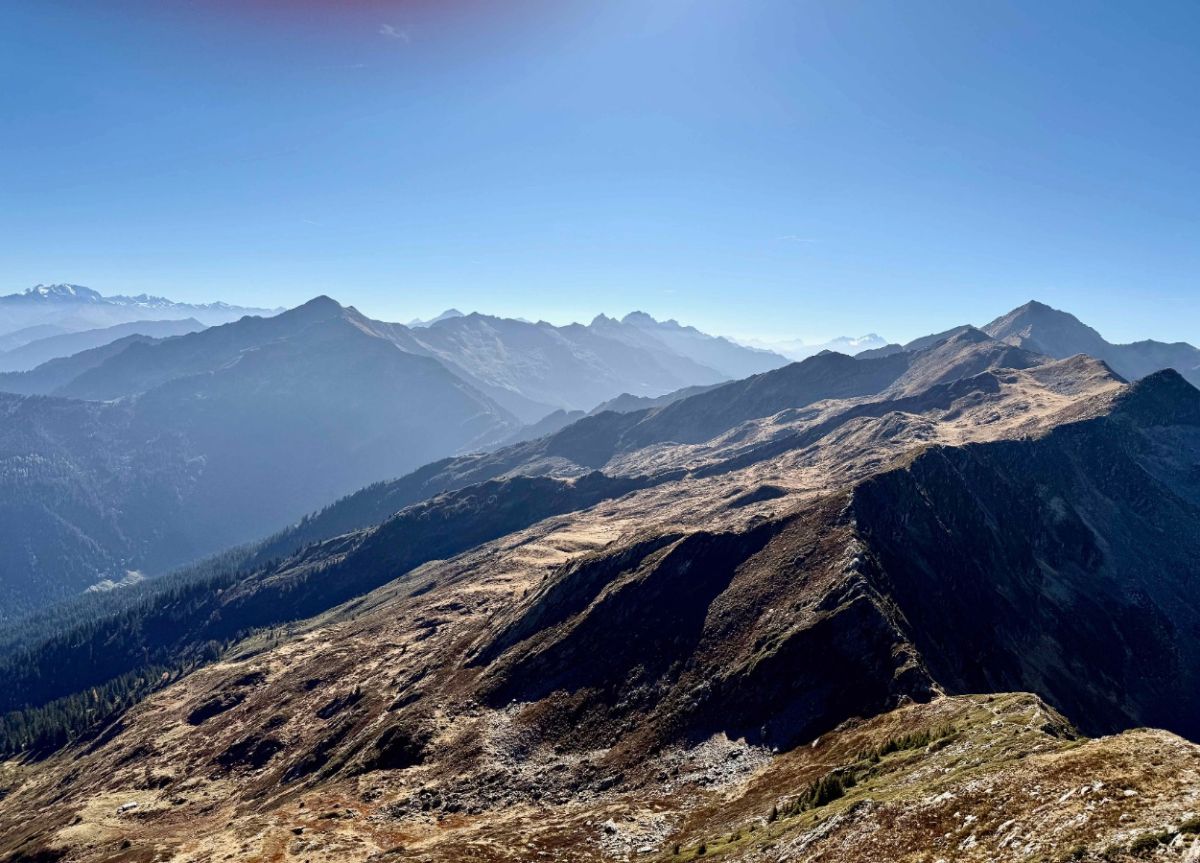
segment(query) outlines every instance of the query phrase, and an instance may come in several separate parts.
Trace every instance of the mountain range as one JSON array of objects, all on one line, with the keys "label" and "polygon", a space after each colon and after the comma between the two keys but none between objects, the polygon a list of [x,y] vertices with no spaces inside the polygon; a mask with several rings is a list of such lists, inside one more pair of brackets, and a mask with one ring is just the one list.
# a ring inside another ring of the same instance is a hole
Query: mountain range
[{"label": "mountain range", "polygon": [[[127,339],[114,352],[109,345],[12,377],[8,390],[31,381],[52,384],[52,395],[0,395],[0,442],[4,609],[9,612],[83,589],[104,578],[121,579],[127,571],[156,572],[273,531],[317,506],[382,476],[398,475],[448,452],[485,445],[520,425],[510,414],[433,359],[406,352],[374,333],[366,319],[325,298],[270,318],[253,317],[166,340]],[[68,365],[70,375],[45,376]]]},{"label": "mountain range", "polygon": [[[88,348],[24,371],[0,373],[0,510],[4,511],[0,620],[104,583],[126,583],[130,573],[151,575],[229,546],[263,537],[323,504],[375,480],[398,476],[436,458],[526,438],[557,427],[566,410],[525,432],[522,419],[535,422],[554,412],[550,403],[587,406],[631,392],[657,395],[699,382],[712,385],[748,368],[772,367],[783,359],[643,315],[560,328],[476,315],[449,317],[422,329],[378,322],[324,297],[271,317],[248,316],[204,330],[193,320],[122,324],[106,329],[50,336],[13,349],[18,366],[40,351],[55,354],[66,344]],[[72,302],[100,304],[93,294],[72,287]]]},{"label": "mountain range", "polygon": [[19,293],[0,296],[0,350],[11,350],[36,339],[71,332],[99,329],[132,322],[193,319],[206,326],[228,323],[248,314],[263,315],[282,311],[237,306],[221,302],[198,304],[183,303],[144,294],[133,296],[116,295],[106,297],[88,287],[70,284],[39,285]]},{"label": "mountain range", "polygon": [[0,373],[27,371],[55,359],[69,357],[84,351],[105,346],[129,336],[141,336],[151,338],[163,338],[195,332],[205,327],[193,317],[184,319],[134,321],[113,326],[75,332],[64,332],[40,337],[0,353]]},{"label": "mountain range", "polygon": [[[1183,342],[1173,343],[1145,340],[1128,344],[1114,344],[1107,341],[1096,331],[1071,314],[1032,300],[982,327],[982,332],[1000,341],[1046,356],[1061,358],[1082,354],[1103,360],[1117,373],[1130,380],[1135,380],[1165,368],[1173,368],[1195,385],[1200,385],[1200,349]],[[921,349],[954,333],[969,329],[969,324],[951,330],[919,338],[904,345],[894,343],[870,348],[855,355],[867,357]]]},{"label": "mountain range", "polygon": [[[1186,344],[1111,345],[1071,315],[1030,302],[981,329],[967,326],[849,357],[828,351],[764,375],[783,359],[639,313],[562,327],[450,311],[420,328],[378,322],[323,297],[272,318],[252,316],[204,330],[194,319],[123,324],[106,329],[44,337],[0,356],[26,357],[97,344],[26,371],[0,373],[4,420],[0,435],[0,507],[5,513],[0,615],[10,619],[99,584],[124,583],[266,535],[343,494],[459,452],[496,450],[453,463],[451,486],[512,472],[573,476],[659,445],[677,454],[739,424],[811,402],[884,394],[902,396],[995,367],[1024,369],[1083,350],[1130,380],[1171,365],[1195,383],[1199,351]],[[34,291],[29,302],[106,304],[94,291],[70,286]]]},{"label": "mountain range", "polygon": [[448,312],[429,324],[411,328],[394,327],[395,339],[408,350],[432,356],[479,388],[525,422],[536,422],[555,410],[586,410],[623,394],[652,398],[687,386],[713,384],[784,366],[788,360],[776,353],[743,347],[723,338],[710,336],[672,320],[660,322],[638,311],[619,320],[599,314],[590,324],[553,325],[545,322],[534,323],[479,314],[452,314]]},{"label": "mountain range", "polygon": [[801,339],[768,340],[758,339],[745,339],[739,341],[748,346],[775,351],[794,361],[802,360],[825,351],[830,351],[852,355],[866,351],[890,346],[882,337],[874,333],[870,333],[856,337],[843,336],[817,342],[812,342]]},{"label": "mountain range", "polygon": [[[959,328],[901,349],[854,357],[831,352],[735,381],[581,417],[540,438],[438,460],[339,500],[261,542],[104,598],[103,613],[54,619],[0,656],[0,750],[14,756],[0,775],[0,854],[14,860],[208,859],[627,860],[1107,860],[1182,859],[1200,844],[1200,619],[1200,392],[1172,368],[1130,381],[1093,355],[1054,356],[1037,326],[1015,328]],[[231,394],[268,399],[283,368],[307,379],[336,356],[434,359],[397,350],[398,330],[321,299],[274,319],[298,334],[264,341],[262,319],[129,348],[81,375],[78,394],[142,393],[107,402],[50,400],[58,411],[150,410],[172,417],[198,401],[228,416]],[[338,371],[343,386],[382,373],[350,359]],[[319,333],[330,349],[297,369]],[[202,412],[180,421],[176,433],[206,427]]]},{"label": "mountain range", "polygon": [[1200,349],[1184,342],[1170,343],[1147,340],[1126,344],[1113,344],[1106,341],[1094,330],[1070,314],[1033,301],[995,320],[984,327],[984,331],[995,338],[1037,353],[1060,358],[1078,354],[1085,354],[1103,360],[1119,374],[1130,380],[1136,380],[1164,368],[1174,368],[1195,385],[1200,385]]}]

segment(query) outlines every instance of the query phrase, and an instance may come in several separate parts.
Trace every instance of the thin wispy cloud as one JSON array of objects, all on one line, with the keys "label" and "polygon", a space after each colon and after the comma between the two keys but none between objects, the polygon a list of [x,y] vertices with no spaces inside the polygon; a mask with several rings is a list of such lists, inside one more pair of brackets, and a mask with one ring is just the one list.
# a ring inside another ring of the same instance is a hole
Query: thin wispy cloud
[{"label": "thin wispy cloud", "polygon": [[388,38],[400,41],[406,44],[411,43],[411,37],[408,31],[395,27],[394,25],[385,23],[380,26],[379,30],[379,34]]},{"label": "thin wispy cloud", "polygon": [[820,242],[815,238],[794,234],[779,236],[777,240],[781,242],[790,242],[804,244],[815,244]]}]

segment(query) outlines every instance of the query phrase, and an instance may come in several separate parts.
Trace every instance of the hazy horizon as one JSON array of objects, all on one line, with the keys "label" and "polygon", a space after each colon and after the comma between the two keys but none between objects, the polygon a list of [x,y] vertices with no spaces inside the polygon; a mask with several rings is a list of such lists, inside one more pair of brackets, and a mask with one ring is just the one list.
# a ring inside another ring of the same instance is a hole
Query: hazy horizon
[{"label": "hazy horizon", "polygon": [[[1031,297],[1023,302],[996,311],[985,318],[974,320],[943,321],[935,326],[918,327],[910,332],[898,333],[882,327],[870,327],[859,332],[823,332],[816,330],[807,333],[776,332],[772,334],[744,333],[723,330],[717,325],[712,330],[698,325],[684,315],[664,313],[651,316],[660,322],[673,321],[685,327],[694,327],[711,335],[724,337],[743,345],[785,353],[800,346],[819,347],[833,341],[877,338],[884,342],[904,344],[917,338],[964,325],[982,326],[1010,311],[1031,302],[1042,302],[1039,297]],[[484,316],[522,321],[528,323],[547,323],[559,327],[575,324],[587,325],[597,317],[605,316],[619,320],[636,313],[651,314],[642,308],[600,311],[577,318],[528,317],[489,310],[448,305],[433,313],[391,317],[372,313],[369,309],[334,294],[325,293],[310,296],[273,308],[280,311],[293,308],[325,295],[346,307],[351,307],[375,320],[408,325],[419,323],[423,325],[449,312],[457,312],[465,316],[476,313]],[[200,303],[224,302],[230,305],[256,307],[251,303],[244,303],[217,296],[184,301],[165,294],[149,294],[170,300]],[[94,286],[79,282],[42,282],[38,285],[68,284],[97,290]],[[0,296],[24,293],[31,287],[10,291],[0,289]],[[131,294],[114,290],[99,292],[106,297]],[[1161,341],[1152,333],[1142,337]],[[1086,325],[1091,325],[1088,320],[1076,315]],[[941,320],[935,316],[928,319],[936,322]],[[1070,308],[1060,310],[1074,314]]]},{"label": "hazy horizon", "polygon": [[325,293],[383,320],[427,318],[449,306],[558,323],[637,309],[742,338],[818,340],[873,331],[899,341],[940,324],[979,323],[1034,298],[1076,314],[1111,340],[1197,340],[1196,291],[1200,180],[1194,165],[1200,115],[1187,109],[1200,81],[1200,62],[1189,42],[1200,27],[1200,7],[1178,1],[1140,10],[1098,6],[1083,16],[1066,3],[981,8],[952,4],[726,4],[688,0],[596,4],[526,0],[497,9],[474,3],[240,4],[16,3],[1,39],[4,210],[0,230],[6,289],[16,291],[38,282],[76,281],[106,293],[143,293],[273,307]]}]

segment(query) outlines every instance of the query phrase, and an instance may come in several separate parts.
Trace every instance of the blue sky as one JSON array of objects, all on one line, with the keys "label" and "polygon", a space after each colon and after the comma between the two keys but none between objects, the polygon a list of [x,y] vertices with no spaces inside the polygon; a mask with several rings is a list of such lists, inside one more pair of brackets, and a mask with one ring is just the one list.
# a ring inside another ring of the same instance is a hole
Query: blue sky
[{"label": "blue sky", "polygon": [[637,309],[741,336],[812,339],[871,331],[899,340],[966,321],[981,323],[1033,297],[1073,311],[1115,341],[1149,337],[1200,341],[1200,3],[1123,3],[804,0],[511,0],[507,2],[330,2],[273,0],[139,3],[8,0],[0,43],[0,293],[50,281],[74,281],[108,293],[158,293],[181,299],[289,306],[321,292],[392,321],[431,315],[448,306],[558,322]]}]

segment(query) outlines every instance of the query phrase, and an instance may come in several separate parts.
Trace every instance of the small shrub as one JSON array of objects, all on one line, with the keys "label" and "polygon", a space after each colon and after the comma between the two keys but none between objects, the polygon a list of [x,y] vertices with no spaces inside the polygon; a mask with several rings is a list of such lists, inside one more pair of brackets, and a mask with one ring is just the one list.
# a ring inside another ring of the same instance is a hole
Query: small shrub
[{"label": "small shrub", "polygon": [[1142,853],[1156,848],[1160,845],[1168,843],[1173,839],[1175,834],[1169,831],[1164,831],[1157,833],[1144,834],[1133,841],[1129,847],[1130,852],[1136,854]]}]

